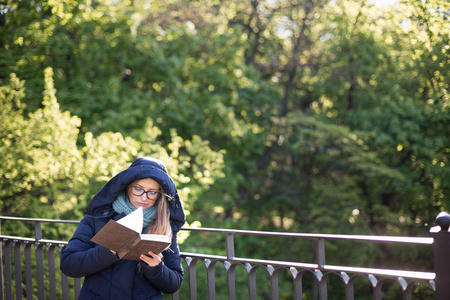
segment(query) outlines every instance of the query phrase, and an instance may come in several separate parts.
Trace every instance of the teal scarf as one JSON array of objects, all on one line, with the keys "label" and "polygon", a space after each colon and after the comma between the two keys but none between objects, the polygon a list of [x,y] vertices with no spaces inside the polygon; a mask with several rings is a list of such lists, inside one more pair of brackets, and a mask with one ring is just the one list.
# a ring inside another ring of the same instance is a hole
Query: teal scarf
[{"label": "teal scarf", "polygon": [[[133,212],[133,211],[137,209],[133,206],[128,198],[125,193],[120,193],[112,205],[114,210],[119,214],[123,212],[127,215]],[[156,219],[157,211],[157,205],[153,205],[153,206],[143,210],[143,215],[144,221],[143,228],[145,228],[150,224]]]}]

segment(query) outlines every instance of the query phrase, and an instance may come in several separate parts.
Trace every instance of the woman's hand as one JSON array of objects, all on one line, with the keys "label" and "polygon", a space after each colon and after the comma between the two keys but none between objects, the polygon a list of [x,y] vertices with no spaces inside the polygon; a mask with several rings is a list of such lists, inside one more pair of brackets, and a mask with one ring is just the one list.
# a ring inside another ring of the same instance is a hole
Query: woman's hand
[{"label": "woman's hand", "polygon": [[162,260],[163,255],[161,253],[157,254],[156,254],[149,250],[148,255],[141,254],[140,259],[146,263],[151,267],[154,267],[160,264]]}]

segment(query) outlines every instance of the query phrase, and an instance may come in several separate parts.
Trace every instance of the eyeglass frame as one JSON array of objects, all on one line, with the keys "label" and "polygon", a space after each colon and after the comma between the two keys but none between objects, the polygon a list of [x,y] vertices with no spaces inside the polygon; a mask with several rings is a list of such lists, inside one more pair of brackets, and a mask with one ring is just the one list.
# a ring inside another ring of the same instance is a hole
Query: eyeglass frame
[{"label": "eyeglass frame", "polygon": [[[173,196],[167,194],[162,192],[163,191],[157,190],[158,191],[152,190],[146,191],[143,189],[135,185],[132,185],[130,189],[130,192],[134,195],[139,197],[143,195],[145,193],[147,199],[153,201],[157,201],[160,199],[161,195],[164,195],[170,202],[173,198]],[[159,194],[158,195],[155,200],[150,198],[148,193],[151,193],[150,192]],[[143,191],[139,194],[137,194],[133,193],[133,190],[138,191],[136,190],[140,190]]]}]

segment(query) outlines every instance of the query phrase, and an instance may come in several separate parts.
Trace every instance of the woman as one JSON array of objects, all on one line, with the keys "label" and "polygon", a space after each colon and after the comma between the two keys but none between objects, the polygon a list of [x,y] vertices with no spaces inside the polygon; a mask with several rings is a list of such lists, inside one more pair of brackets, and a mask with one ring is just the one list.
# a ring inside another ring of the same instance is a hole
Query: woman
[{"label": "woman", "polygon": [[[113,177],[93,198],[85,211],[85,215],[67,246],[61,254],[61,260],[60,267],[64,274],[71,277],[86,277],[78,299],[163,299],[162,293],[173,293],[180,288],[183,278],[183,274],[176,234],[185,222],[185,218],[174,182],[169,175],[163,162],[153,158],[139,158],[132,163],[130,167]],[[141,255],[141,261],[119,259],[114,252],[89,241],[110,219],[118,220],[140,207],[144,210],[144,224],[143,233],[153,233],[171,235],[172,241],[170,248],[160,253],[154,253],[150,251]]]}]

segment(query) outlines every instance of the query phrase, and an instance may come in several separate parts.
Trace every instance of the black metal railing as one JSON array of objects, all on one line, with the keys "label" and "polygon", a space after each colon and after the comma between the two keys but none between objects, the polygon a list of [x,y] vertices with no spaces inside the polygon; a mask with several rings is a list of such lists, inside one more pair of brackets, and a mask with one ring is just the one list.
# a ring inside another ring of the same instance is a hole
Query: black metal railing
[{"label": "black metal railing", "polygon": [[[280,299],[279,282],[281,272],[289,272],[293,287],[293,299],[303,299],[303,279],[305,274],[313,275],[315,291],[311,299],[328,300],[327,283],[331,275],[340,278],[345,290],[345,299],[355,299],[354,283],[359,276],[369,280],[373,299],[382,299],[383,284],[387,281],[398,283],[404,299],[412,299],[414,283],[420,282],[428,286],[437,300],[450,299],[450,218],[450,214],[444,213],[437,217],[437,226],[431,230],[431,237],[411,237],[291,233],[203,228],[182,228],[192,233],[213,233],[225,235],[225,256],[182,252],[182,257],[187,269],[187,282],[188,296],[181,296],[179,291],[172,295],[172,299],[198,299],[197,266],[199,262],[206,267],[206,284],[208,299],[216,299],[216,273],[217,265],[222,265],[226,273],[227,298],[232,300],[239,299],[257,299],[258,288],[256,278],[257,271],[261,269],[267,272],[270,289],[270,299]],[[78,221],[20,218],[0,216],[0,221],[34,222],[34,238],[1,235],[0,226],[0,238],[2,246],[0,250],[0,275],[1,279],[0,292],[1,299],[76,299],[81,288],[81,278],[68,278],[59,269],[59,255],[68,242],[43,239],[41,223],[55,223],[78,224]],[[328,265],[325,258],[326,242],[331,240],[375,242],[380,243],[406,244],[416,247],[423,245],[434,248],[434,272],[413,271]],[[235,257],[235,235],[304,239],[315,240],[315,263],[294,262]],[[239,266],[246,270],[247,295],[236,295],[236,270]]]}]

